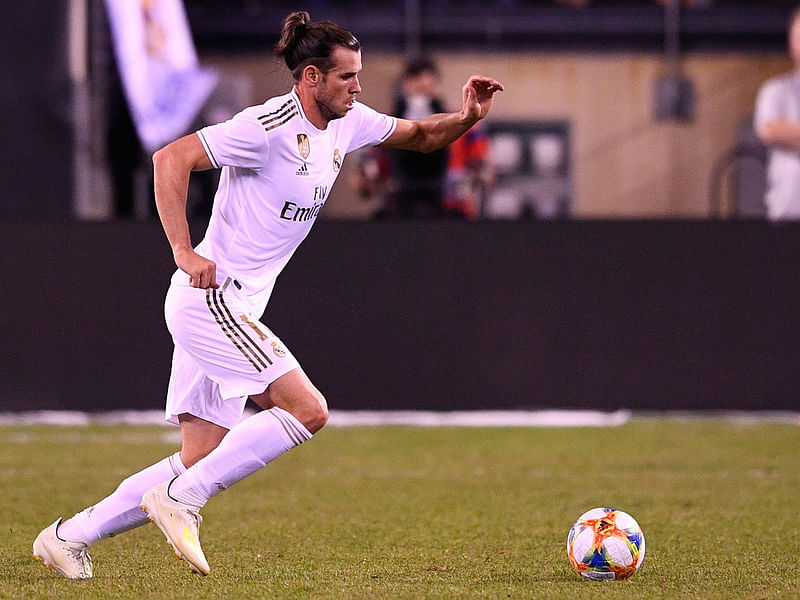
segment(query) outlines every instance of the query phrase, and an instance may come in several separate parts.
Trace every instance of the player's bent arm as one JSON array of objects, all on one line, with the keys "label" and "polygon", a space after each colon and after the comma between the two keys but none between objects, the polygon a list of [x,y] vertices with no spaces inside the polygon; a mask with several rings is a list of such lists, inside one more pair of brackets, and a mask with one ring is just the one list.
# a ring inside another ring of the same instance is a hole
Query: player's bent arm
[{"label": "player's bent arm", "polygon": [[800,150],[800,122],[785,120],[774,120],[766,122],[758,128],[756,132],[762,143],[768,146],[779,146],[793,150]]},{"label": "player's bent arm", "polygon": [[489,113],[495,93],[504,89],[500,83],[492,79],[480,76],[472,76],[462,88],[463,102],[462,108],[459,112],[433,115],[424,119],[413,121],[398,119],[397,126],[391,136],[379,146],[424,152],[431,152],[445,147],[460,137]]},{"label": "player's bent arm", "polygon": [[187,197],[190,173],[194,170],[205,170],[212,166],[196,133],[183,137],[157,151],[153,157],[155,198],[158,214],[171,248],[177,266],[190,275],[190,285],[201,288],[216,287],[216,264],[195,253],[192,246],[186,212]]},{"label": "player's bent arm", "polygon": [[449,113],[445,114],[436,114],[419,121],[411,121],[403,119],[398,119],[396,128],[392,135],[379,146],[386,148],[391,148],[417,151],[425,153],[432,152],[448,145],[466,133],[477,121],[464,120],[459,113]]}]

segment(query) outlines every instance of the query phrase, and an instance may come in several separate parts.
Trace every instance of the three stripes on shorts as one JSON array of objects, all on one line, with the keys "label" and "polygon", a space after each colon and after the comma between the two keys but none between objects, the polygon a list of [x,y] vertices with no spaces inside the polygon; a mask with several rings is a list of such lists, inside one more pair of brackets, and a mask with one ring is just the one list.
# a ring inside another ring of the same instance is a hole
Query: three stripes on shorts
[{"label": "three stripes on shorts", "polygon": [[206,300],[210,311],[222,330],[236,347],[258,372],[267,369],[273,362],[262,347],[251,338],[247,331],[238,323],[225,303],[222,292],[215,289],[206,289]]}]

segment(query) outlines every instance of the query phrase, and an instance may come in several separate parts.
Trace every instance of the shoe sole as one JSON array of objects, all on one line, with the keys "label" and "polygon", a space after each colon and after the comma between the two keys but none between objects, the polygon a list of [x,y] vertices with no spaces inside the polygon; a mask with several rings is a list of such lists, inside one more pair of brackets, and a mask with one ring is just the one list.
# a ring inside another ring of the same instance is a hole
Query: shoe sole
[{"label": "shoe sole", "polygon": [[37,561],[42,563],[45,568],[58,574],[65,578],[73,580],[89,579],[93,576],[83,577],[70,577],[49,562],[44,556],[33,554],[33,558]]},{"label": "shoe sole", "polygon": [[51,571],[63,576],[64,575],[57,570],[42,557],[35,554],[34,553],[33,557],[36,561],[41,562],[44,567],[50,571]]},{"label": "shoe sole", "polygon": [[55,568],[44,559],[44,557],[34,554],[33,553],[33,558],[37,561],[41,562],[44,567],[49,570],[57,572]]},{"label": "shoe sole", "polygon": [[[166,542],[171,548],[175,557],[176,557],[188,566],[193,573],[199,575],[206,576],[207,574],[198,569],[194,564],[187,559],[185,557],[167,536],[165,533]],[[161,530],[160,526],[150,514],[144,505],[140,505],[140,509],[144,512],[148,520],[156,525]]]}]

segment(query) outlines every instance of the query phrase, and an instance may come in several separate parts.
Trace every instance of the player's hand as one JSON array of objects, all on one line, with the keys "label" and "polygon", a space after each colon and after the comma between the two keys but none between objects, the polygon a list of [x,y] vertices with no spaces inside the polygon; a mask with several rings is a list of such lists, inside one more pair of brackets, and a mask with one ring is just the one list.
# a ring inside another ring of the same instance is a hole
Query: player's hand
[{"label": "player's hand", "polygon": [[499,82],[490,78],[479,76],[472,76],[465,85],[462,90],[463,96],[463,105],[462,112],[467,120],[473,121],[477,121],[485,117],[488,113],[492,104],[493,96],[496,92],[505,90],[503,85]]},{"label": "player's hand", "polygon": [[216,281],[216,263],[199,255],[191,248],[179,250],[174,253],[176,265],[190,276],[190,286],[203,289],[213,288],[215,289],[219,287]]}]

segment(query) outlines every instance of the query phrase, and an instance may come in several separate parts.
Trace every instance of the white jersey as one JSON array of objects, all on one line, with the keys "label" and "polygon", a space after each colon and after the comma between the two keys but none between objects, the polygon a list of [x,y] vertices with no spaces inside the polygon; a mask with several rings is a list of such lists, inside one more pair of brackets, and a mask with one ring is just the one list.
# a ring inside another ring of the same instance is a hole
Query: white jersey
[{"label": "white jersey", "polygon": [[[306,117],[295,90],[287,94],[269,99],[262,105],[246,108],[228,121],[201,129],[197,133],[213,166],[222,170],[209,225],[204,238],[196,248],[198,254],[216,262],[218,284],[228,275],[242,285],[241,292],[252,305],[254,312],[260,314],[265,308],[277,277],[310,230],[326,201],[347,153],[367,145],[376,145],[386,140],[395,130],[397,120],[358,103],[342,118],[330,121],[325,131],[317,129]],[[173,278],[173,282],[187,284],[189,276],[179,270]]]}]

